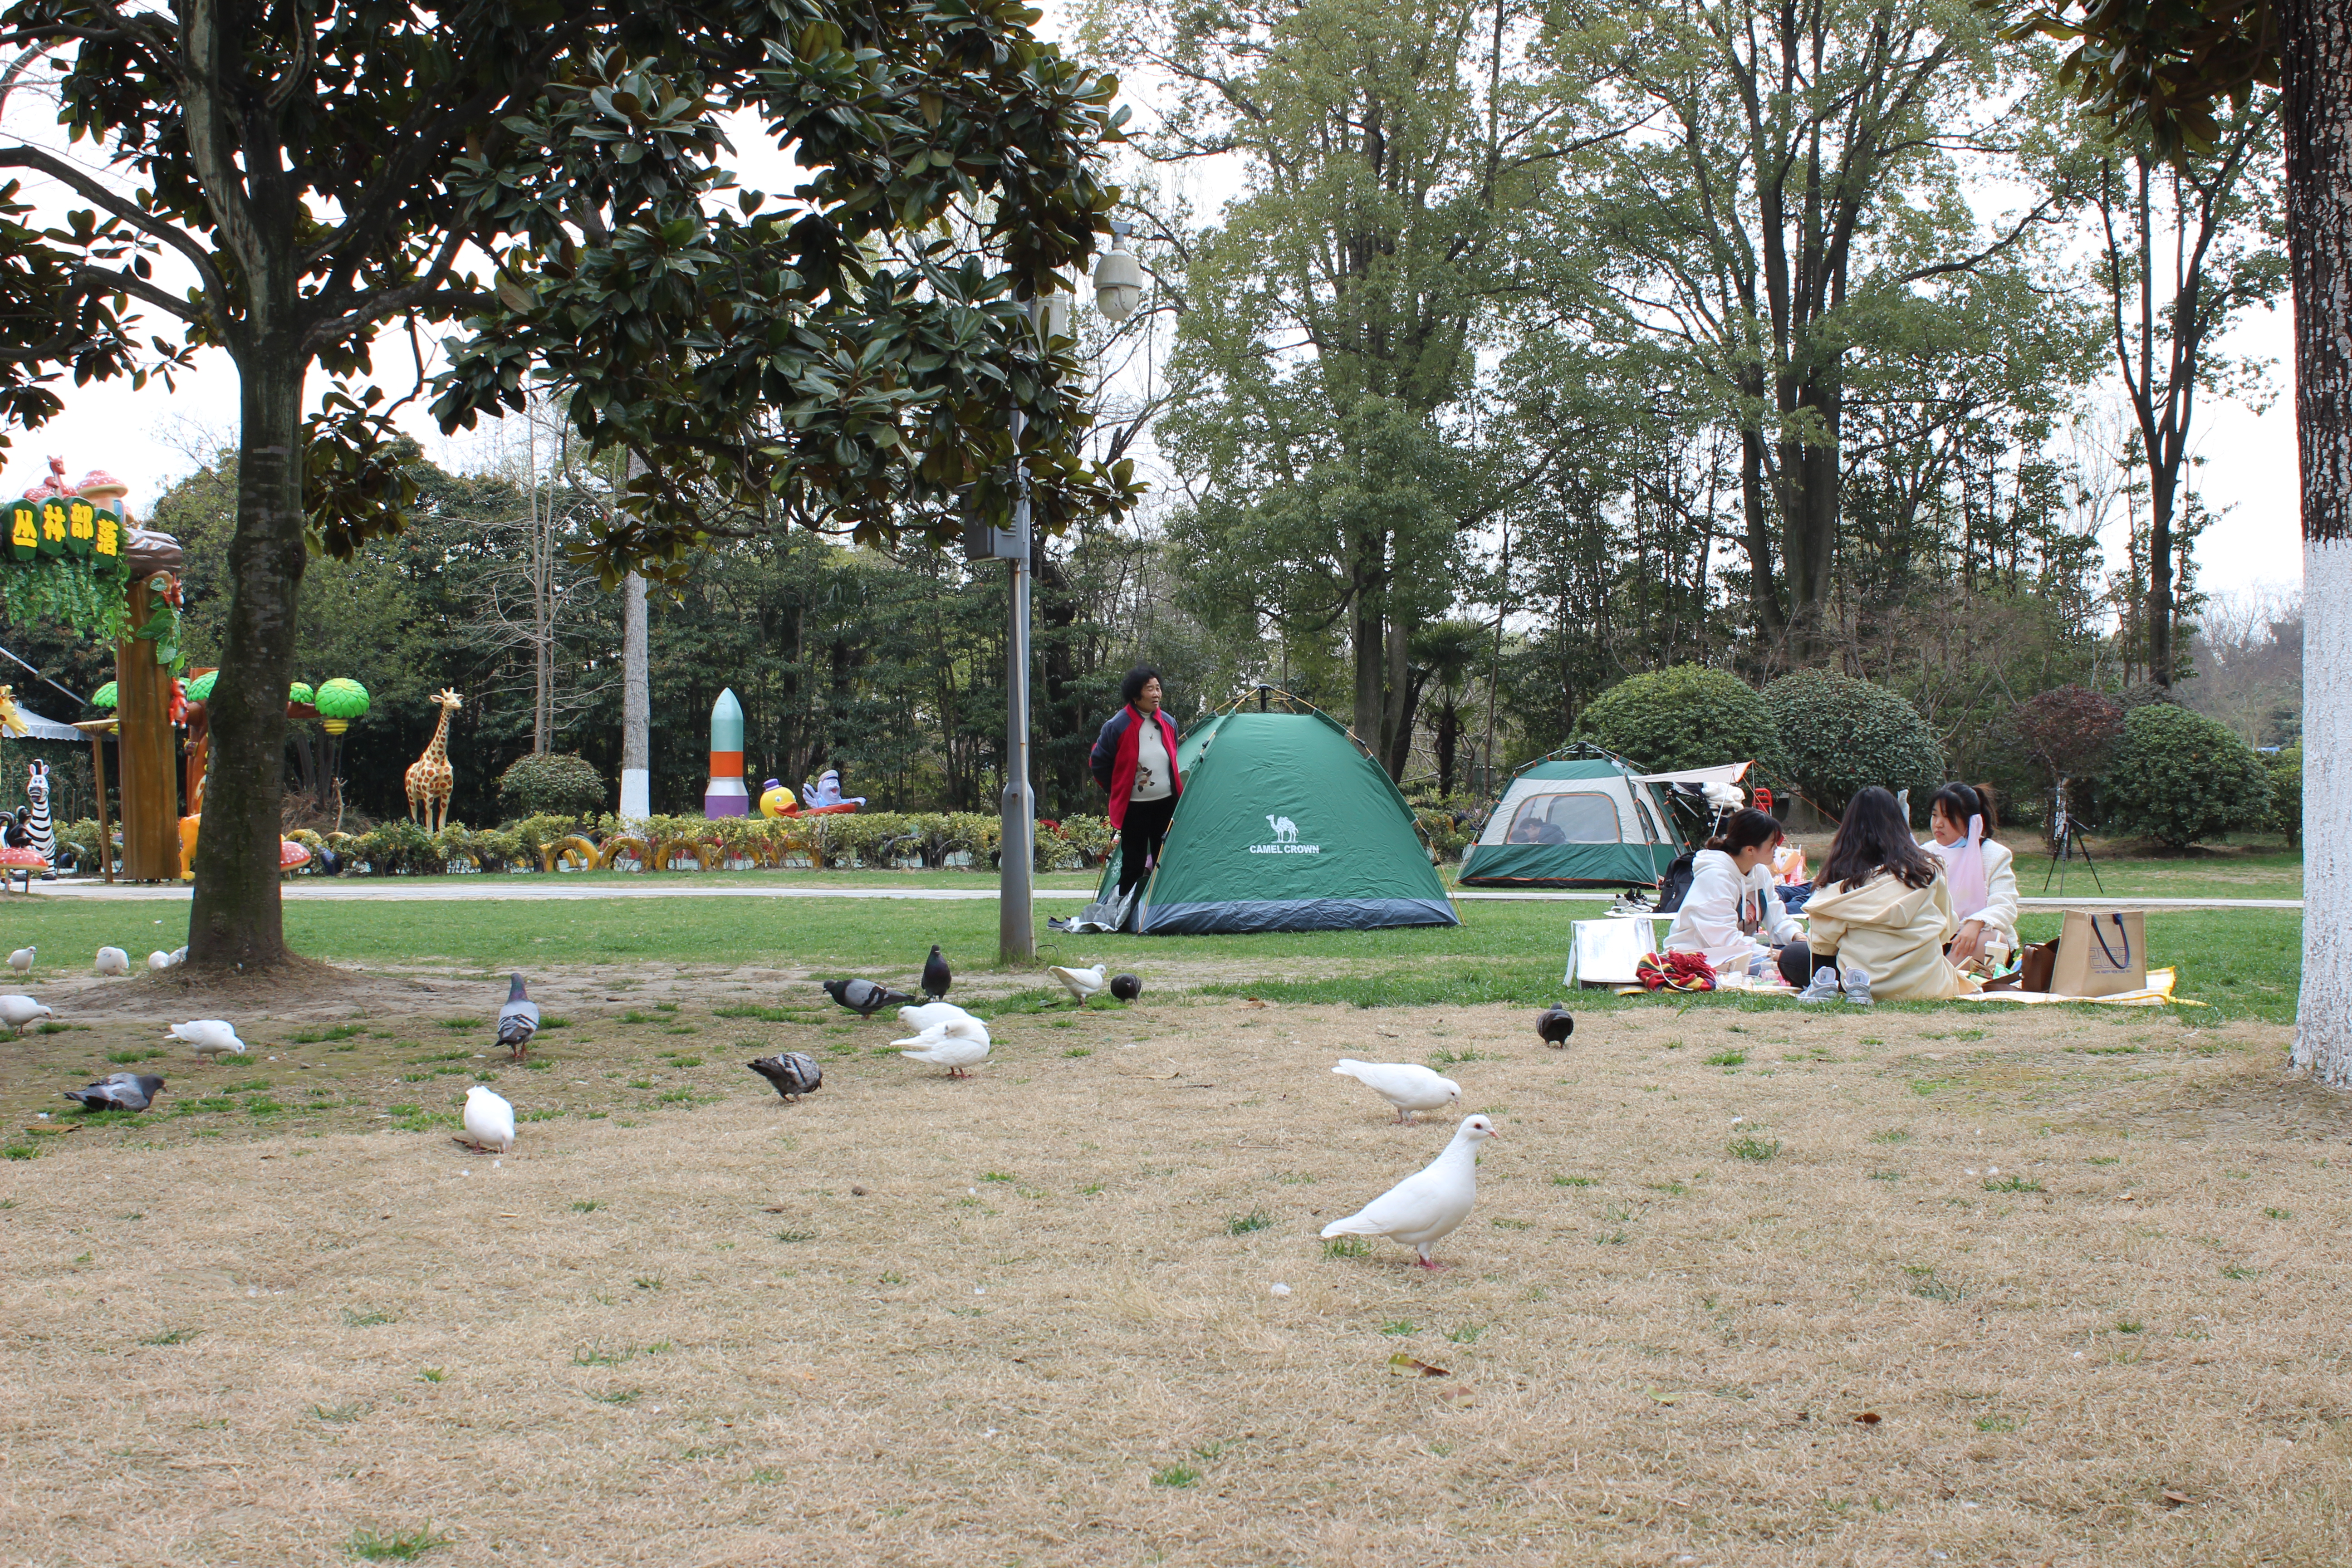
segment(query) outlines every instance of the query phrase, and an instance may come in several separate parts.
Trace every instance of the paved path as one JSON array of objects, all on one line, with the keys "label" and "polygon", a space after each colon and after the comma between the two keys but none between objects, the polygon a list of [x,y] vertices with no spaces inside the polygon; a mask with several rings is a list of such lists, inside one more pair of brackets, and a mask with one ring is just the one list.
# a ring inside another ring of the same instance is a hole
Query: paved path
[{"label": "paved path", "polygon": [[[384,900],[406,901],[540,900],[714,897],[879,900],[945,901],[996,901],[999,893],[992,887],[963,889],[842,886],[697,885],[688,874],[673,874],[660,881],[580,884],[561,876],[407,878],[361,880],[299,879],[285,884],[289,902]],[[2155,910],[2303,910],[2301,899],[2025,897],[2020,902],[2026,910],[2090,908]],[[42,893],[76,898],[186,902],[188,886],[111,884],[74,880],[37,885]],[[1615,891],[1487,889],[1457,889],[1451,896],[1458,901],[1568,902],[1608,903]],[[1040,889],[1033,893],[1037,901],[1082,902],[1094,897],[1092,889]]]}]

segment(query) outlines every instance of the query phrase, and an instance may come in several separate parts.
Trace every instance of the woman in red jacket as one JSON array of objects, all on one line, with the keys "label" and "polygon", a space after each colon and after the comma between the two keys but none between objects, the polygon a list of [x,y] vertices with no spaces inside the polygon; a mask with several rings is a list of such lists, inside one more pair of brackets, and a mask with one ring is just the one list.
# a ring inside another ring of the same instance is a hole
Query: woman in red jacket
[{"label": "woman in red jacket", "polygon": [[1163,691],[1160,672],[1147,665],[1129,671],[1122,685],[1123,708],[1104,725],[1089,756],[1092,773],[1109,791],[1108,817],[1118,837],[1120,861],[1118,889],[1122,897],[1141,881],[1157,860],[1182,786],[1176,763],[1177,731],[1161,709]]}]

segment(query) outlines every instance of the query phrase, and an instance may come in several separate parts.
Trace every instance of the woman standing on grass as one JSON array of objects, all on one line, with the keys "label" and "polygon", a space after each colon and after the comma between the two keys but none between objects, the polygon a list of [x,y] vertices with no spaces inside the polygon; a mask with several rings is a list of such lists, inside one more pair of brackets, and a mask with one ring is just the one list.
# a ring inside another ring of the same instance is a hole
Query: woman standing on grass
[{"label": "woman standing on grass", "polygon": [[1956,783],[1945,784],[1931,799],[1932,843],[1922,847],[1941,859],[1959,926],[1946,953],[1955,966],[1991,955],[1987,949],[1998,945],[2001,961],[2018,950],[2019,890],[2011,850],[1993,838],[1996,823],[1994,796],[1990,785]]},{"label": "woman standing on grass", "polygon": [[1941,861],[1916,844],[1892,793],[1874,785],[1858,792],[1849,803],[1806,905],[1815,962],[1826,961],[1799,1000],[1829,1001],[1843,990],[1849,1002],[1942,1000],[1979,988],[1947,962],[1943,949],[1958,927]]},{"label": "woman standing on grass", "polygon": [[1118,894],[1126,897],[1156,864],[1183,784],[1176,764],[1177,735],[1173,725],[1161,710],[1163,689],[1160,672],[1147,665],[1130,670],[1122,684],[1122,709],[1103,726],[1090,755],[1091,772],[1110,794],[1108,811],[1120,855]]},{"label": "woman standing on grass", "polygon": [[1780,905],[1769,868],[1770,855],[1783,836],[1780,824],[1766,812],[1747,807],[1730,815],[1720,832],[1693,857],[1691,884],[1677,909],[1664,943],[1667,952],[1701,952],[1718,974],[1746,974],[1775,963],[1791,984],[1803,984],[1811,974],[1811,957],[1796,924]]}]

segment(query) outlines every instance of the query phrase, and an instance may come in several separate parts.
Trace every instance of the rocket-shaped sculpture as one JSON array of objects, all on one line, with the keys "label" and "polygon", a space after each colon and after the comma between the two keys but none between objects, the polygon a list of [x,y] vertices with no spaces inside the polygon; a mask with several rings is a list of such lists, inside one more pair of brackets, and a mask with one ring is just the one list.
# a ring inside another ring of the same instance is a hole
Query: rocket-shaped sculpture
[{"label": "rocket-shaped sculpture", "polygon": [[744,721],[741,707],[731,689],[726,689],[713,705],[710,728],[709,778],[705,798],[705,815],[708,819],[748,815],[751,803],[743,780]]}]

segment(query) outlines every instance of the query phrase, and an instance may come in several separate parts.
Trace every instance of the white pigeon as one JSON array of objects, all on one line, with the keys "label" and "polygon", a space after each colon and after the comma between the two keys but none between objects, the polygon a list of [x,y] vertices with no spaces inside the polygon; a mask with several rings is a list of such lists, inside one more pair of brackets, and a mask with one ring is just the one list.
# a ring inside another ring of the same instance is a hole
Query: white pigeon
[{"label": "white pigeon", "polygon": [[506,1152],[511,1150],[517,1135],[513,1105],[487,1086],[476,1084],[468,1089],[462,1120],[468,1139],[457,1140],[478,1152]]},{"label": "white pigeon", "polygon": [[1048,965],[1048,973],[1055,976],[1072,994],[1082,1007],[1095,994],[1107,989],[1106,964],[1098,963],[1087,970]]},{"label": "white pigeon", "polygon": [[244,1054],[247,1048],[228,1022],[215,1019],[191,1021],[172,1026],[168,1037],[192,1044],[198,1058],[216,1061],[219,1057],[228,1054]]},{"label": "white pigeon", "polygon": [[5,1024],[13,1033],[21,1034],[24,1028],[36,1020],[54,1017],[53,1010],[32,998],[22,994],[0,995],[0,1024]]},{"label": "white pigeon", "polygon": [[152,972],[161,972],[173,966],[173,959],[171,954],[161,950],[151,951],[146,962],[147,968]]},{"label": "white pigeon", "polygon": [[97,951],[95,962],[97,973],[102,975],[123,975],[129,973],[130,966],[128,953],[119,947],[103,946]]},{"label": "white pigeon", "polygon": [[906,1058],[946,1068],[950,1078],[968,1078],[964,1069],[987,1060],[992,1044],[979,1020],[965,1016],[972,1029],[965,1032],[959,1024],[948,1023],[927,1027],[912,1038],[892,1041]]},{"label": "white pigeon", "polygon": [[12,952],[8,960],[9,967],[16,973],[21,974],[28,973],[36,962],[37,947],[30,946]]},{"label": "white pigeon", "polygon": [[937,1029],[953,1037],[987,1042],[988,1037],[984,1021],[958,1005],[941,1001],[904,1006],[898,1009],[901,1020],[920,1033]]},{"label": "white pigeon", "polygon": [[184,964],[186,961],[189,950],[187,944],[184,944],[168,954],[170,963],[173,966]]},{"label": "white pigeon", "polygon": [[1319,1234],[1326,1238],[1345,1235],[1382,1236],[1416,1249],[1421,1266],[1433,1269],[1442,1267],[1431,1258],[1431,1247],[1463,1225],[1475,1205],[1477,1149],[1483,1142],[1499,1135],[1486,1115],[1465,1117],[1444,1151],[1428,1166],[1400,1183],[1352,1216],[1333,1222]]},{"label": "white pigeon", "polygon": [[1396,1108],[1398,1122],[1411,1123],[1413,1112],[1437,1110],[1461,1101],[1462,1093],[1458,1083],[1418,1064],[1379,1064],[1341,1058],[1332,1069],[1335,1074],[1353,1078],[1381,1095]]}]

